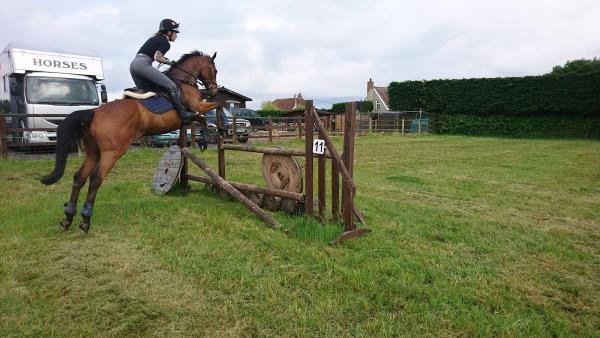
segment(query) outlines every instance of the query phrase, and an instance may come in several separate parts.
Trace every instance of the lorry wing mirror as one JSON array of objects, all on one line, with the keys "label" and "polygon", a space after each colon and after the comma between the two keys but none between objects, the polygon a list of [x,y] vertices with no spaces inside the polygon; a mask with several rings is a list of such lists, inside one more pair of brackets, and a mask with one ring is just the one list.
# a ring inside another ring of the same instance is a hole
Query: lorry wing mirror
[{"label": "lorry wing mirror", "polygon": [[10,77],[9,79],[10,95],[13,96],[19,96],[21,91],[20,88],[21,87],[19,81],[14,77]]},{"label": "lorry wing mirror", "polygon": [[106,87],[104,84],[101,84],[101,102],[103,103],[107,103],[108,101]]}]

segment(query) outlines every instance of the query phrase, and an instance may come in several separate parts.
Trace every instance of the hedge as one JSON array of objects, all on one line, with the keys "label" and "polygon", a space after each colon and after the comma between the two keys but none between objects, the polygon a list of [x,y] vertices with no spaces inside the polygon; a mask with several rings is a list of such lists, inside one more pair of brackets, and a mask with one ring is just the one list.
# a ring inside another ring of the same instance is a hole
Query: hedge
[{"label": "hedge", "polygon": [[472,114],[467,115],[459,114],[436,114],[434,121],[434,129],[437,133],[446,134],[477,135],[511,136],[526,137],[570,137],[600,139],[600,118],[578,116],[572,117],[551,115],[549,116],[517,116],[495,115],[480,116]]},{"label": "hedge", "polygon": [[584,75],[570,74],[559,76],[540,76],[446,80],[392,82],[389,87],[390,105],[391,109],[399,111],[423,109],[430,112],[450,114],[503,115],[516,116],[549,115],[571,115],[600,116],[600,72]]},{"label": "hedge", "polygon": [[600,72],[584,74],[574,74],[500,78],[489,78],[419,81],[393,82],[389,85],[390,106],[392,110],[402,111],[423,109],[436,115],[436,131],[442,133],[477,134],[523,135],[592,137],[597,138],[598,120],[600,120]]}]

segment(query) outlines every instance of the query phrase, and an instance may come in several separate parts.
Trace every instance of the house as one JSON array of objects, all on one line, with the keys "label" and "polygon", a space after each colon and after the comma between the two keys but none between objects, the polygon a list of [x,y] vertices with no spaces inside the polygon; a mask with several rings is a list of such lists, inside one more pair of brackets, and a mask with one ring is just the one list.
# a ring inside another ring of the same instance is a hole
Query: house
[{"label": "house", "polygon": [[[216,96],[214,97],[214,101],[219,103],[221,106],[229,108],[246,108],[246,101],[252,101],[252,99],[225,87],[219,87]],[[208,97],[208,93],[206,90],[202,90],[203,99]]]},{"label": "house", "polygon": [[301,92],[296,95],[295,93],[293,98],[276,99],[271,102],[281,110],[288,111],[290,111],[303,108],[305,104],[305,100],[303,98]]},{"label": "house", "polygon": [[367,96],[366,100],[373,102],[373,112],[385,112],[389,111],[389,104],[388,87],[379,87],[375,86],[373,81],[370,78],[367,84]]}]

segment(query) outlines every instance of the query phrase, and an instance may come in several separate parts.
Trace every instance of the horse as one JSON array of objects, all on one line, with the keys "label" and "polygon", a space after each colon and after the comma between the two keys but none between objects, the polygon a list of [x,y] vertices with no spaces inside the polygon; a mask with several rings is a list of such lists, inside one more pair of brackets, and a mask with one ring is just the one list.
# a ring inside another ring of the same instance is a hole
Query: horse
[{"label": "horse", "polygon": [[[39,180],[46,185],[54,184],[63,176],[69,151],[73,142],[79,141],[85,151],[85,158],[79,170],[75,173],[69,202],[64,204],[65,219],[59,222],[61,229],[66,232],[71,225],[76,212],[79,193],[89,177],[89,186],[86,201],[81,210],[82,222],[78,227],[87,234],[90,228],[94,204],[98,190],[118,159],[126,153],[133,140],[142,136],[160,134],[175,130],[182,126],[182,121],[174,108],[162,114],[155,114],[149,111],[137,99],[121,99],[106,103],[94,109],[76,111],[67,116],[58,127],[54,170]],[[217,71],[215,63],[216,53],[212,56],[197,51],[183,55],[165,74],[181,87],[182,103],[197,114],[195,120],[206,126],[203,114],[219,106],[215,102],[202,102],[202,94],[196,83],[200,80],[211,96],[215,96],[217,92],[216,75]]]}]

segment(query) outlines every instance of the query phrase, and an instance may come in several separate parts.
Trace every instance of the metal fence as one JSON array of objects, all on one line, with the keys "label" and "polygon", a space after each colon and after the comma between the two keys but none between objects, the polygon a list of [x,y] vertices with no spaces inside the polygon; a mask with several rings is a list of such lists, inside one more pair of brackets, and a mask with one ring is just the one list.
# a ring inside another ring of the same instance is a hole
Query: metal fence
[{"label": "metal fence", "polygon": [[406,134],[410,134],[429,133],[433,132],[434,115],[424,111],[402,111],[400,112],[364,113],[359,113],[357,127],[359,131],[366,132],[382,132]]}]

